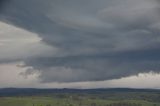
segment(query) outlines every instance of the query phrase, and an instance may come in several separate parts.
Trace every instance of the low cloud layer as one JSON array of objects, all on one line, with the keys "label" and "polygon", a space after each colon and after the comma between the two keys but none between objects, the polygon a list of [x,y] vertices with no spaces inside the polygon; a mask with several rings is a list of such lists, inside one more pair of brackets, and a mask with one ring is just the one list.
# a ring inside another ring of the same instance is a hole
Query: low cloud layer
[{"label": "low cloud layer", "polygon": [[31,74],[38,71],[40,73],[39,77],[42,82],[70,82],[93,81],[98,81],[114,79],[152,71],[160,73],[160,56],[159,58],[160,50],[160,38],[159,34],[160,26],[159,2],[156,0],[110,0],[65,0],[8,0],[3,6],[0,12],[0,20],[7,23],[24,29],[30,32],[35,33],[41,38],[43,43],[52,47],[49,49],[57,48],[50,53],[43,52],[43,55],[39,56],[32,56],[32,58],[21,60],[25,62],[26,67],[30,66],[34,68],[27,71],[23,74]]}]

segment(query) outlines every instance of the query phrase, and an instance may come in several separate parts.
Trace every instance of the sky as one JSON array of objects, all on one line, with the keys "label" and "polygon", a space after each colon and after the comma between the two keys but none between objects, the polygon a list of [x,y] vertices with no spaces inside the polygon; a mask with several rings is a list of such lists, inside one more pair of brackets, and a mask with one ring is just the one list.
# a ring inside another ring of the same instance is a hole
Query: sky
[{"label": "sky", "polygon": [[160,45],[160,13],[159,0],[26,0],[1,0],[0,3],[0,88],[8,87],[29,88],[116,88],[120,87],[139,88],[151,88],[160,89],[160,86],[158,82],[160,79]]}]

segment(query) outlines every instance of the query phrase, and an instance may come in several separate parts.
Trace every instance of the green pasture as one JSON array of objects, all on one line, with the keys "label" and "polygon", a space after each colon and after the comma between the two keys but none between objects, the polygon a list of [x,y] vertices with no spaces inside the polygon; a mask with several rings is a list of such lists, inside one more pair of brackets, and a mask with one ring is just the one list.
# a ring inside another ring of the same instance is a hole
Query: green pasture
[{"label": "green pasture", "polygon": [[137,106],[138,106],[139,103],[139,106],[140,106],[160,106],[160,103],[155,103],[147,101],[141,100],[111,100],[99,99],[95,98],[97,99],[83,98],[79,99],[71,98],[67,97],[69,98],[63,98],[47,97],[43,97],[39,96],[41,97],[29,96],[31,97],[1,97],[0,100],[0,106],[113,106],[109,104],[128,103],[133,104],[131,105],[128,106],[133,106],[135,105],[134,104],[138,104],[134,106]]}]

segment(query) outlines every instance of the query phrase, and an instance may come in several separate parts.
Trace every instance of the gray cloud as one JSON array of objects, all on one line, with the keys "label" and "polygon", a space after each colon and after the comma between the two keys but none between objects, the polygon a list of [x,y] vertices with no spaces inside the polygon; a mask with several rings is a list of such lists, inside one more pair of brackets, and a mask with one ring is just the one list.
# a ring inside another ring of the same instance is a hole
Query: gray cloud
[{"label": "gray cloud", "polygon": [[10,0],[3,8],[0,14],[0,20],[16,26],[38,34],[46,44],[58,48],[58,53],[54,53],[48,57],[41,57],[29,59],[24,60],[27,66],[31,66],[35,69],[27,71],[38,71],[41,73],[39,77],[43,82],[51,82],[55,81],[60,82],[69,82],[90,81],[105,80],[118,78],[126,76],[135,75],[142,72],[148,72],[152,70],[158,73],[160,68],[159,66],[160,60],[159,56],[160,50],[159,46],[160,42],[160,36],[158,35],[160,27],[160,22],[159,5],[156,0],[120,0],[111,0],[113,1],[105,0],[80,0],[44,0]]},{"label": "gray cloud", "polygon": [[[45,58],[41,58],[30,60],[27,61],[26,64],[32,66],[33,64],[37,64],[34,67],[40,71],[43,74],[39,76],[44,82],[50,82],[54,81],[65,82],[88,81],[96,81],[112,79],[134,75],[138,73],[142,73],[149,72],[152,70],[158,72],[159,72],[159,65],[160,63],[159,58],[160,60],[159,55],[160,51],[159,51],[155,50],[144,50],[128,52],[124,53],[107,54],[96,54],[87,56],[83,55],[74,56],[68,57]],[[31,72],[35,70],[30,70]]]}]

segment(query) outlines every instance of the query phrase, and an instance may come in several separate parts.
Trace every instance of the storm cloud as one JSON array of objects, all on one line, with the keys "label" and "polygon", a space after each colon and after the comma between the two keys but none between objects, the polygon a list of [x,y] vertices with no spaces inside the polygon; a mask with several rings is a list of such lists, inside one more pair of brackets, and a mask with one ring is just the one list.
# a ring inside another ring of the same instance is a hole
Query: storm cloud
[{"label": "storm cloud", "polygon": [[27,70],[24,74],[40,73],[39,77],[42,82],[70,82],[93,81],[98,81],[114,79],[134,75],[141,73],[146,73],[152,71],[158,73],[160,72],[160,35],[159,36],[160,25],[159,2],[156,0],[90,0],[22,0],[8,0],[8,2],[4,4],[0,12],[0,20],[4,22],[37,34],[42,40],[42,42],[56,49],[49,55],[44,53],[40,56],[32,56],[32,58],[22,59],[25,63],[25,67],[32,67],[32,69]]}]

